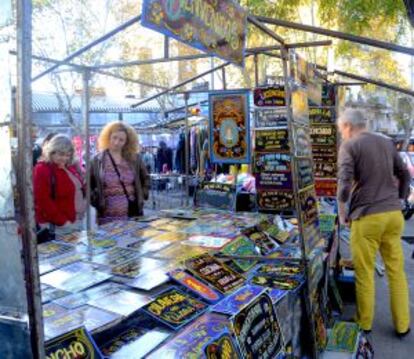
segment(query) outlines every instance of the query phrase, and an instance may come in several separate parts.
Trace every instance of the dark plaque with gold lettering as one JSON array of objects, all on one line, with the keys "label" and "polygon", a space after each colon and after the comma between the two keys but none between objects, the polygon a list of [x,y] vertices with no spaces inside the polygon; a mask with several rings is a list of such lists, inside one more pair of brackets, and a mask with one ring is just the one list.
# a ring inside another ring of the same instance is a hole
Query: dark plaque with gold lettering
[{"label": "dark plaque with gold lettering", "polygon": [[271,190],[258,190],[257,194],[258,198],[258,202],[259,208],[266,210],[275,210],[282,211],[286,210],[289,211],[295,209],[294,200],[294,196],[291,191]]},{"label": "dark plaque with gold lettering", "polygon": [[258,88],[254,89],[254,105],[260,107],[267,106],[271,107],[276,106],[286,106],[285,94],[285,90],[284,86],[280,85],[278,86],[274,86],[262,88]]},{"label": "dark plaque with gold lettering", "polygon": [[143,307],[144,310],[152,316],[170,327],[176,329],[188,323],[204,312],[207,307],[207,305],[188,294],[181,291],[174,287],[160,294],[150,303]]},{"label": "dark plaque with gold lettering", "polygon": [[321,159],[314,160],[314,171],[315,177],[320,178],[335,178],[337,171],[337,164],[333,159],[329,158],[328,158],[324,160],[326,161],[319,160]]},{"label": "dark plaque with gold lettering", "polygon": [[310,124],[312,125],[327,124],[331,124],[335,123],[334,109],[327,107],[313,107],[309,108],[309,116]]},{"label": "dark plaque with gold lettering", "polygon": [[99,359],[103,357],[92,338],[84,327],[81,327],[66,333],[47,342],[46,341],[45,351],[46,359],[68,358],[85,359]]},{"label": "dark plaque with gold lettering", "polygon": [[329,125],[323,125],[313,126],[310,128],[312,145],[324,145],[331,146],[335,147],[337,142],[337,132],[336,127],[337,126],[328,124]]},{"label": "dark plaque with gold lettering", "polygon": [[254,113],[255,125],[256,128],[277,127],[287,127],[287,114],[285,110],[281,110],[276,108],[257,108]]},{"label": "dark plaque with gold lettering", "polygon": [[277,129],[275,130],[257,130],[255,133],[256,138],[255,139],[255,152],[289,152],[289,138],[287,129]]},{"label": "dark plaque with gold lettering", "polygon": [[185,266],[192,272],[205,281],[212,285],[222,293],[228,293],[241,286],[245,282],[245,278],[210,255],[208,254],[204,254],[199,256],[188,259],[185,262]]},{"label": "dark plaque with gold lettering", "polygon": [[239,344],[242,358],[259,358],[266,359],[275,358],[281,350],[283,345],[281,331],[272,303],[271,299],[267,294],[263,294],[258,297],[233,318],[233,326],[236,337]]}]

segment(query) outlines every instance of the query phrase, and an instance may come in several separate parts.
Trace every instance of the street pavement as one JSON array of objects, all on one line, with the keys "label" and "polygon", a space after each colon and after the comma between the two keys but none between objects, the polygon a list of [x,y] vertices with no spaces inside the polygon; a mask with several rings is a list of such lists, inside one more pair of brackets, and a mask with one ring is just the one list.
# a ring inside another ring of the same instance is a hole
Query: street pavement
[{"label": "street pavement", "polygon": [[[369,336],[375,352],[374,359],[414,359],[414,265],[414,259],[411,257],[414,250],[414,244],[410,244],[403,240],[403,245],[405,256],[405,266],[410,292],[411,325],[412,331],[406,338],[400,339],[395,336],[392,321],[390,307],[389,294],[386,276],[381,277],[376,273],[376,305],[375,316],[372,333]],[[412,236],[414,240],[414,216],[411,220],[407,221],[404,236]]]}]

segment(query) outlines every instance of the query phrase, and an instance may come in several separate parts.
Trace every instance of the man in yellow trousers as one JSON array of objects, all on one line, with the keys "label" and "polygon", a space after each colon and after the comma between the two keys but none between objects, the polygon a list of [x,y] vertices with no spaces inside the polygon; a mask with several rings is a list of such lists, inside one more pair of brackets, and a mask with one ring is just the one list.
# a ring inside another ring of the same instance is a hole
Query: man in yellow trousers
[{"label": "man in yellow trousers", "polygon": [[365,117],[361,111],[353,109],[346,109],[338,120],[338,128],[341,134],[343,142],[340,148],[338,174],[338,198],[340,223],[351,227],[351,251],[355,269],[357,310],[356,320],[360,327],[367,333],[371,331],[374,314],[375,300],[375,285],[374,280],[376,256],[379,251],[383,259],[388,279],[390,291],[391,309],[395,331],[398,337],[403,337],[410,333],[410,319],[409,296],[407,281],[404,269],[404,258],[401,241],[401,236],[404,226],[404,221],[401,210],[401,202],[408,194],[410,176],[391,140],[385,136],[368,131]]}]

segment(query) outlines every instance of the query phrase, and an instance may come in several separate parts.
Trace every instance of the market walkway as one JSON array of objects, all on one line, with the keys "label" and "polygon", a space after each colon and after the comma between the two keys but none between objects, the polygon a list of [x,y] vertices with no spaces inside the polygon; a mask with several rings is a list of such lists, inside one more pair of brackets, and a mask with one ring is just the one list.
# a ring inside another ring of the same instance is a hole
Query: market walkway
[{"label": "market walkway", "polygon": [[[376,275],[376,311],[374,324],[372,333],[370,337],[375,351],[375,359],[409,359],[414,358],[414,333],[412,332],[405,338],[402,341],[394,336],[390,308],[387,281],[386,277],[380,277]],[[414,244],[409,244],[403,241],[403,245],[405,254],[405,266],[411,295],[410,299],[411,317],[411,327],[414,332],[414,260],[411,256],[414,249]],[[414,236],[414,218],[407,222],[405,234]]]}]

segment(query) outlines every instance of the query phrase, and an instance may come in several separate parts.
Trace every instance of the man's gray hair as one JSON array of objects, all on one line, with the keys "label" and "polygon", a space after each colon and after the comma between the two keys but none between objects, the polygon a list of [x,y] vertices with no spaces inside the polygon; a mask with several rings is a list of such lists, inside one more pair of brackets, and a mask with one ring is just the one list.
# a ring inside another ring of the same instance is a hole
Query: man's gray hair
[{"label": "man's gray hair", "polygon": [[69,163],[72,164],[74,160],[74,147],[70,138],[65,135],[61,134],[57,134],[51,139],[43,149],[44,153],[44,157],[47,162],[51,162],[51,156],[57,152],[70,153],[71,157]]},{"label": "man's gray hair", "polygon": [[345,123],[349,124],[354,127],[363,128],[367,127],[367,120],[363,113],[359,110],[350,108],[347,108],[340,116],[338,119],[338,123]]}]

